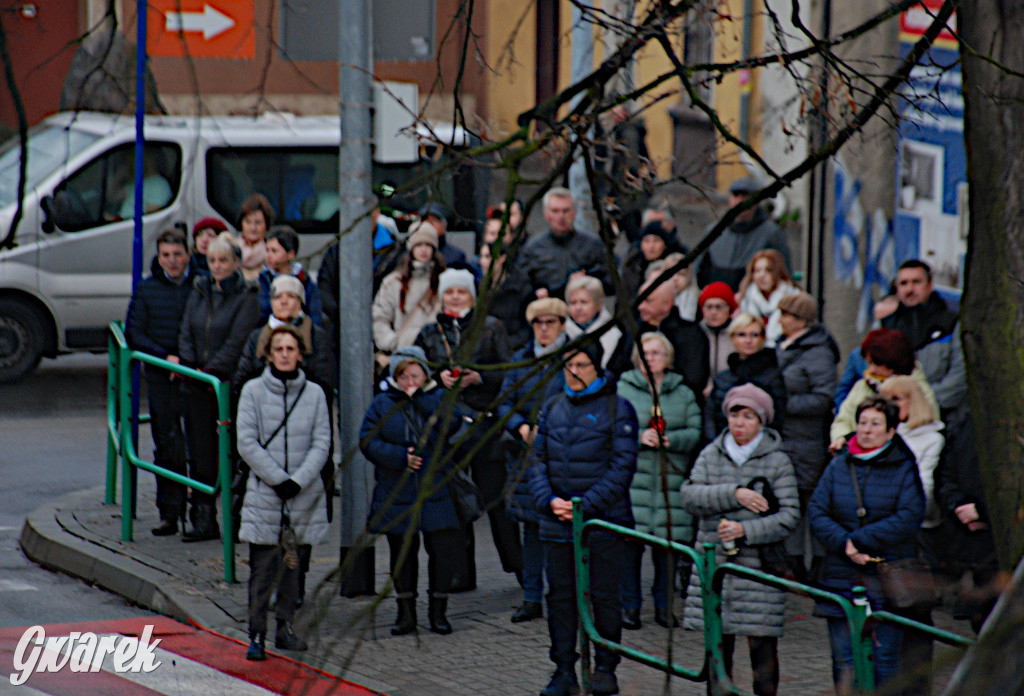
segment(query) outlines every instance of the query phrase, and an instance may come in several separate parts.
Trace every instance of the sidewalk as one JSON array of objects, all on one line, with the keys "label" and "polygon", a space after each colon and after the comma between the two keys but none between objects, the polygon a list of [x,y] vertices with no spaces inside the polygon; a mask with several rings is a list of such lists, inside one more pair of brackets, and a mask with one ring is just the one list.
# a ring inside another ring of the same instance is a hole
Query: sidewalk
[{"label": "sidewalk", "polygon": [[[309,653],[292,654],[311,665],[391,696],[473,696],[484,693],[506,696],[537,695],[550,675],[546,621],[513,624],[508,620],[522,595],[514,577],[502,571],[484,518],[476,524],[478,590],[450,596],[449,618],[455,630],[450,636],[439,636],[421,628],[419,635],[392,637],[389,630],[395,615],[394,599],[384,599],[375,610],[375,597],[340,598],[337,579],[330,576],[338,562],[337,524],[332,525],[332,540],[314,549],[307,584],[307,601],[299,615],[300,632],[315,639]],[[27,556],[47,567],[78,576],[144,607],[247,641],[248,548],[243,543],[237,548],[237,585],[223,582],[222,547],[218,542],[182,544],[179,537],[155,538],[148,532],[157,522],[153,476],[139,475],[138,515],[133,543],[120,541],[120,506],[104,506],[102,487],[74,493],[35,510],[26,521],[20,540]],[[824,620],[811,617],[811,601],[794,595],[788,604],[786,633],[779,643],[783,693],[806,696],[832,694],[830,656]],[[704,685],[677,678],[667,681],[661,672],[624,659],[618,672],[622,695],[682,694],[695,696],[706,693]],[[648,597],[642,614],[643,630],[623,633],[625,644],[661,656],[668,647],[668,631],[653,623],[653,608]],[[679,664],[698,670],[704,658],[701,635],[677,629],[672,635],[672,659]],[[750,689],[749,663],[743,641],[737,642],[736,683]],[[376,548],[376,589],[386,587],[388,556],[386,542]],[[935,612],[936,625],[971,636],[967,622],[953,621],[947,614]],[[425,554],[421,549],[419,623],[426,626]],[[936,661],[954,662],[957,653],[937,644]],[[651,572],[648,554],[643,570]]]}]

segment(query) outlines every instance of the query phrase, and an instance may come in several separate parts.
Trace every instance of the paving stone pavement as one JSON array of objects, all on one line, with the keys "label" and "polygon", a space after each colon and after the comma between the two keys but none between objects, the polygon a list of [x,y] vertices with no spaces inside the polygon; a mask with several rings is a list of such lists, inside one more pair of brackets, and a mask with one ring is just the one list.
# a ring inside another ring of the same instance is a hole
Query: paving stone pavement
[{"label": "paving stone pavement", "polygon": [[[347,598],[339,596],[337,578],[331,575],[338,565],[338,529],[335,523],[331,540],[314,549],[305,605],[298,616],[299,630],[315,640],[309,653],[293,655],[307,663],[392,696],[452,696],[490,694],[521,696],[538,693],[550,675],[546,621],[512,624],[509,619],[522,595],[513,575],[502,572],[485,519],[481,519],[476,530],[478,590],[450,596],[449,617],[455,630],[450,636],[438,636],[422,628],[418,634],[393,638],[389,631],[395,615],[394,599],[369,597]],[[222,547],[218,542],[182,544],[179,537],[154,538],[148,530],[157,523],[152,477],[145,473],[139,477],[138,511],[133,542],[122,542],[120,506],[104,506],[102,489],[79,492],[42,507],[29,517],[21,540],[28,556],[46,565],[84,578],[142,605],[246,641],[248,554],[245,543],[236,550],[238,583],[223,582]],[[814,696],[832,694],[829,649],[824,620],[812,617],[810,600],[793,595],[788,603],[785,635],[779,643],[782,694]],[[704,660],[701,635],[682,630],[668,631],[654,624],[649,598],[642,614],[643,629],[624,633],[624,644],[662,657],[671,647],[674,662],[698,670]],[[622,695],[704,695],[705,685],[666,675],[631,660],[623,660],[618,672]],[[379,542],[375,554],[375,585],[378,593],[387,585],[387,543]],[[750,670],[743,641],[738,641],[735,678],[738,685],[750,689]],[[944,665],[936,684],[948,677],[957,653],[940,646],[935,661]],[[936,624],[964,635],[971,635],[967,624],[936,611]],[[419,625],[426,626],[426,578],[420,577]],[[650,563],[646,555],[644,583],[649,586]],[[421,575],[425,575],[426,555],[421,549]]]}]

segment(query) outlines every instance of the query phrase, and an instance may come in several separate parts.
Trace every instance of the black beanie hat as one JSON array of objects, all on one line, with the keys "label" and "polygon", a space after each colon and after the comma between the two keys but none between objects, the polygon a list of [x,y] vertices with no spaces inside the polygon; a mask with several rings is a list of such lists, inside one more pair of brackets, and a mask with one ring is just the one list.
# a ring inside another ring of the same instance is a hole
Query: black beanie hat
[{"label": "black beanie hat", "polygon": [[[575,350],[569,351],[566,355],[566,362],[574,355],[578,353],[585,354],[595,366],[599,375],[603,373],[602,362],[604,355],[603,347],[599,340],[590,340]],[[585,341],[587,337],[583,337]]]}]

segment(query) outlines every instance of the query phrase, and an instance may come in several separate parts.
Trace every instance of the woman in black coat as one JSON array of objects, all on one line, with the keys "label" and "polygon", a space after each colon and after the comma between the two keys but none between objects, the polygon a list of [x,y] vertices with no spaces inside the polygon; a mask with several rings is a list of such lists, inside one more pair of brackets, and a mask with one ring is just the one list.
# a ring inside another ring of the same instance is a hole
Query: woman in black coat
[{"label": "woman in black coat", "polygon": [[[479,488],[489,518],[492,536],[504,570],[521,575],[523,562],[522,547],[516,522],[508,514],[503,503],[506,475],[505,462],[495,446],[496,436],[478,446],[479,439],[494,425],[504,371],[495,369],[473,369],[477,366],[495,365],[506,362],[510,353],[507,335],[502,322],[487,315],[479,328],[475,319],[476,288],[472,272],[461,269],[447,269],[439,278],[438,293],[441,297],[442,309],[435,321],[424,326],[414,344],[422,348],[429,363],[442,366],[433,376],[445,389],[458,391],[460,409],[473,419],[476,438],[471,438],[466,449],[477,447],[471,466],[472,477]],[[467,538],[466,553],[453,561],[458,565],[452,591],[464,591],[476,588],[474,544],[472,524],[464,528]]]},{"label": "woman in black coat", "polygon": [[[179,337],[179,354],[182,364],[195,368],[229,382],[234,373],[246,339],[259,322],[258,289],[246,283],[240,270],[241,252],[233,237],[225,231],[209,244],[207,255],[211,276],[197,278],[185,309]],[[217,481],[219,459],[217,429],[218,409],[216,396],[206,384],[190,380],[185,382],[186,400],[185,416],[191,464],[191,477],[205,484],[214,485]],[[183,534],[183,542],[219,539],[213,496],[193,491],[190,518],[194,526]]]},{"label": "woman in black coat", "polygon": [[781,435],[783,450],[789,455],[797,475],[802,518],[800,524],[787,539],[787,552],[795,557],[793,565],[799,578],[806,578],[808,556],[813,555],[819,562],[824,552],[819,545],[813,545],[806,521],[807,503],[827,462],[828,431],[832,418],[832,398],[836,385],[836,368],[839,352],[834,340],[817,321],[818,302],[808,293],[802,291],[782,298],[778,305],[780,326],[782,333],[775,350],[787,392],[786,415]]},{"label": "woman in black coat", "polygon": [[712,441],[727,428],[727,421],[722,408],[726,394],[732,387],[750,382],[765,390],[772,398],[774,409],[774,419],[765,425],[779,432],[783,431],[784,414],[786,410],[786,388],[774,349],[765,348],[766,337],[764,320],[747,313],[739,313],[731,321],[728,331],[735,350],[728,358],[729,368],[715,375],[712,390],[704,407],[704,436],[707,441]]}]

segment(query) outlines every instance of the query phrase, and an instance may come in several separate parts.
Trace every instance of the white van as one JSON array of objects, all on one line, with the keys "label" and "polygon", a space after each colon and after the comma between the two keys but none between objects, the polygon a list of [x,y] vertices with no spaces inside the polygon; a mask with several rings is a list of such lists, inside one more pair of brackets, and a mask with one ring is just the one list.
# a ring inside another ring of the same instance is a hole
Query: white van
[{"label": "white van", "polygon": [[[65,351],[105,351],[108,322],[124,318],[131,290],[134,192],[134,118],[129,116],[80,112],[56,114],[30,131],[26,190],[13,248],[0,248],[0,382],[12,382],[33,371],[41,356],[52,357]],[[339,230],[338,195],[340,124],[338,117],[271,117],[147,117],[145,122],[144,273],[155,251],[155,239],[165,228],[178,227],[188,231],[199,218],[216,215],[237,230],[237,213],[243,200],[254,191],[266,194],[277,214],[277,223],[292,225],[301,235],[300,257],[319,256]],[[398,205],[408,211],[429,198],[448,202],[462,221],[463,229],[482,217],[485,193],[473,168],[467,166],[409,193]],[[8,233],[16,211],[21,145],[16,137],[0,148],[0,240]],[[390,180],[401,186],[437,164],[425,151],[406,164],[374,165],[373,181]],[[465,134],[448,129],[449,142],[458,147],[469,144]]]}]

